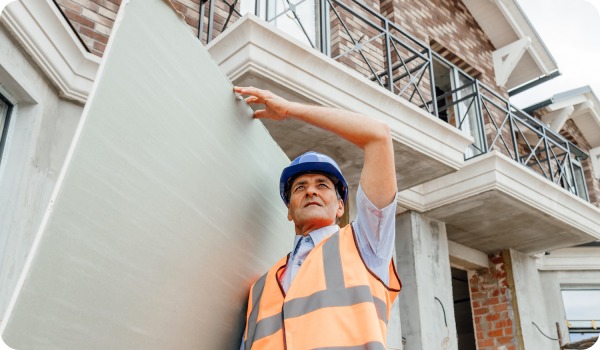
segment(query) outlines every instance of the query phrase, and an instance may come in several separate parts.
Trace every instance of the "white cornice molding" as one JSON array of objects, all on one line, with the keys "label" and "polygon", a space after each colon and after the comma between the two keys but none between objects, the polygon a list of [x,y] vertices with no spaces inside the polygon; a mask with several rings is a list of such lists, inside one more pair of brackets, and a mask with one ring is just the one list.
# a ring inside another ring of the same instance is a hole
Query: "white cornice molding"
[{"label": "white cornice molding", "polygon": [[4,26],[8,29],[24,50],[38,66],[50,82],[58,91],[60,97],[84,105],[92,87],[101,59],[86,51],[51,0],[19,0],[8,5],[3,12],[1,20]]},{"label": "white cornice molding", "polygon": [[390,125],[392,136],[395,140],[416,150],[454,169],[458,169],[462,166],[465,149],[474,141],[471,137],[434,117],[410,103],[375,84],[359,73],[326,56],[251,14],[247,14],[236,22],[206,47],[231,81],[249,72],[255,72],[277,83],[285,86],[325,106],[337,107],[364,113],[385,121]]},{"label": "white cornice molding", "polygon": [[539,270],[548,271],[573,270],[600,270],[600,247],[574,247],[570,248],[565,248],[552,251],[550,255],[546,255],[536,261],[537,267]]}]

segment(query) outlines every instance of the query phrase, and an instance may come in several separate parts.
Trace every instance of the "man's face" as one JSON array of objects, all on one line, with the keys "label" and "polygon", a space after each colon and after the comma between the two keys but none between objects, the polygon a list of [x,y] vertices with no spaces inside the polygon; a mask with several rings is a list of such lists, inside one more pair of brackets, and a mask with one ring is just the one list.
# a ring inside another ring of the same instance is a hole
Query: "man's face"
[{"label": "man's face", "polygon": [[320,174],[305,174],[295,179],[290,189],[290,198],[288,208],[288,220],[293,221],[296,226],[307,226],[318,228],[334,224],[336,216],[341,217],[344,211],[343,206],[343,201],[337,199],[334,183],[325,176]]}]

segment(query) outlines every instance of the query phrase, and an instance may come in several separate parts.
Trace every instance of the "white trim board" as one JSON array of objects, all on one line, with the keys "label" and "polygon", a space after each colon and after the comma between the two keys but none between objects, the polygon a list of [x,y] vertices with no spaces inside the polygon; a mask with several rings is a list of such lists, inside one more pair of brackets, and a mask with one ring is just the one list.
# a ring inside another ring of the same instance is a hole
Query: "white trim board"
[{"label": "white trim board", "polygon": [[8,5],[3,12],[1,19],[2,23],[11,33],[24,50],[38,66],[50,82],[59,92],[59,97],[84,105],[92,87],[101,59],[85,50],[62,15],[51,0],[18,0]]}]

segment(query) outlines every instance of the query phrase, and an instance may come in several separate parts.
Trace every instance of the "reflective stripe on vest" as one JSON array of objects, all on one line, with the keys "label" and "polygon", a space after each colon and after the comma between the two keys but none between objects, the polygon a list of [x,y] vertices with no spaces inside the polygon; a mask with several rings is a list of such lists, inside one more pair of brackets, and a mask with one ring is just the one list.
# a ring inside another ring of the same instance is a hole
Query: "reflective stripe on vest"
[{"label": "reflective stripe on vest", "polygon": [[286,295],[280,283],[279,278],[288,262],[289,256],[281,260],[252,286],[248,305],[247,324],[245,338],[245,350],[273,349],[302,350],[346,349],[351,350],[385,350],[385,341],[389,311],[394,300],[401,288],[393,260],[390,264],[390,286],[386,286],[366,265],[360,253],[352,227],[348,225],[317,245],[309,254],[294,279]]}]

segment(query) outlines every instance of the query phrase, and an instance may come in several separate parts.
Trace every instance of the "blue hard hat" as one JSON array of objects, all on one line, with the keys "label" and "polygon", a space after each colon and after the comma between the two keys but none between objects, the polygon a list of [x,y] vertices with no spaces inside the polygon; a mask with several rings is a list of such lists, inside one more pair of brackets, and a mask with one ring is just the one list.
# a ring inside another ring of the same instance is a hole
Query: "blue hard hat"
[{"label": "blue hard hat", "polygon": [[286,187],[292,185],[287,183],[297,174],[307,172],[322,172],[330,174],[339,180],[336,185],[336,188],[339,192],[345,205],[348,195],[348,185],[342,174],[338,164],[329,156],[315,152],[308,152],[298,157],[287,167],[283,171],[280,180],[280,194],[287,207],[288,201],[286,197]]}]

